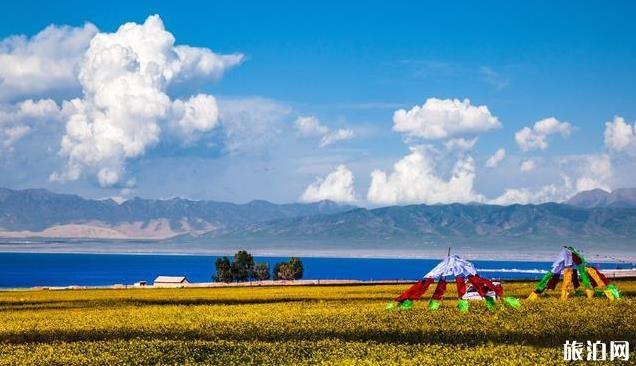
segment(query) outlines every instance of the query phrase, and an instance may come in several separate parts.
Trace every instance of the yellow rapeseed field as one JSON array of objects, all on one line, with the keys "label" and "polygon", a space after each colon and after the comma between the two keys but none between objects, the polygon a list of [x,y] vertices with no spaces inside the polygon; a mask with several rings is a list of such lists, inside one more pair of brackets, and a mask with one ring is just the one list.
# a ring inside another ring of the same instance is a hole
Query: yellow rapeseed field
[{"label": "yellow rapeseed field", "polygon": [[[0,291],[0,365],[36,364],[80,365],[87,364],[220,364],[224,365],[381,364],[450,365],[464,364],[541,365],[561,364],[564,340],[619,340],[636,341],[636,281],[620,281],[616,283],[625,297],[612,305],[603,299],[573,298],[566,303],[559,302],[556,293],[533,303],[525,302],[520,310],[504,308],[499,303],[496,311],[489,313],[481,302],[472,302],[469,314],[459,314],[454,300],[446,300],[437,312],[426,311],[426,302],[420,302],[410,311],[385,311],[385,303],[408,286],[404,285],[370,286],[282,287],[109,290],[27,291]],[[505,283],[506,294],[525,298],[532,288],[532,283]],[[455,287],[449,286],[447,294],[454,296]]]}]

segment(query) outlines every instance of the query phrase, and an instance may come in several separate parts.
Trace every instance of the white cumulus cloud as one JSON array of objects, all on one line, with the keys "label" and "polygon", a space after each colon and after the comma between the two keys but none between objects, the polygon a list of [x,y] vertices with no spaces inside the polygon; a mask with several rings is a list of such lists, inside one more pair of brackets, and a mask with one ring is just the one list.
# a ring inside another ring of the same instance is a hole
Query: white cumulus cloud
[{"label": "white cumulus cloud", "polygon": [[528,159],[530,160],[525,160],[520,164],[520,168],[521,172],[528,172],[534,170],[536,166],[536,164],[534,160]]},{"label": "white cumulus cloud", "polygon": [[455,162],[449,179],[444,179],[438,171],[436,165],[429,149],[421,147],[411,147],[411,153],[394,164],[393,171],[389,173],[379,170],[373,171],[371,175],[371,183],[366,197],[370,202],[378,204],[421,203],[433,204],[438,203],[463,202],[478,202],[483,200],[483,196],[476,193],[473,188],[475,177],[475,163],[473,158],[467,154]]},{"label": "white cumulus cloud", "polygon": [[610,151],[617,152],[627,152],[636,155],[636,121],[633,126],[626,122],[624,118],[616,115],[613,120],[605,123],[604,140],[606,146]]},{"label": "white cumulus cloud", "polygon": [[294,124],[296,129],[301,136],[306,137],[322,136],[330,132],[327,126],[321,124],[317,118],[313,116],[299,116],[296,120]]},{"label": "white cumulus cloud", "polygon": [[58,106],[53,100],[49,99],[33,100],[29,99],[13,105],[8,105],[0,107],[0,136],[2,144],[5,148],[10,148],[32,131],[39,128],[42,124],[51,123],[59,123],[64,117],[67,111],[63,108]]},{"label": "white cumulus cloud", "polygon": [[506,155],[506,150],[503,148],[499,148],[486,162],[486,166],[489,168],[494,168],[498,167],[501,162],[505,159]]},{"label": "white cumulus cloud", "polygon": [[547,202],[560,202],[568,199],[578,192],[585,191],[598,188],[606,190],[610,190],[610,184],[613,177],[612,163],[609,155],[605,154],[591,154],[587,155],[576,155],[558,158],[555,162],[559,168],[561,183],[552,183],[533,188],[526,187],[512,188],[507,188],[502,195],[487,202],[501,205],[534,203],[535,204]]},{"label": "white cumulus cloud", "polygon": [[108,186],[118,183],[125,173],[126,160],[141,156],[160,140],[160,134],[164,123],[175,126],[189,139],[196,138],[195,134],[210,130],[217,123],[218,113],[215,98],[201,94],[184,101],[171,99],[165,91],[171,83],[194,78],[217,78],[227,69],[241,62],[242,55],[218,55],[207,49],[184,46],[175,46],[175,37],[164,28],[163,22],[157,14],[147,18],[143,24],[125,23],[114,33],[99,33],[94,36],[79,65],[79,80],[84,97],[74,99],[70,102],[76,111],[67,120],[66,133],[62,138],[60,154],[67,160],[65,170],[50,175],[52,180],[76,180],[86,171],[96,174],[101,186]]},{"label": "white cumulus cloud", "polygon": [[11,36],[0,41],[0,100],[29,96],[36,96],[47,91],[75,89],[79,89],[76,72],[77,67],[84,54],[91,40],[98,30],[94,25],[87,23],[81,27],[59,26],[51,25],[34,36],[29,38],[23,35]]},{"label": "white cumulus cloud", "polygon": [[524,151],[528,151],[534,149],[539,149],[544,150],[548,148],[548,136],[552,134],[560,134],[564,137],[569,136],[572,131],[572,127],[570,123],[566,122],[562,122],[553,117],[550,117],[536,122],[532,128],[525,127],[515,134],[515,140],[519,147]]},{"label": "white cumulus cloud", "polygon": [[299,116],[294,123],[294,126],[298,133],[302,137],[320,137],[319,147],[323,148],[339,141],[349,140],[354,137],[354,131],[349,128],[338,129],[333,131],[327,126],[323,125],[315,116]]},{"label": "white cumulus cloud", "polygon": [[337,202],[351,202],[355,201],[354,185],[354,177],[352,172],[344,165],[339,165],[336,169],[332,171],[324,178],[319,178],[313,183],[307,187],[301,198],[302,201],[307,202],[315,202],[325,200],[329,200]]},{"label": "white cumulus cloud", "polygon": [[352,129],[346,128],[348,129],[339,129],[333,132],[331,132],[323,136],[320,142],[319,146],[322,148],[337,142],[351,139],[355,135]]},{"label": "white cumulus cloud", "polygon": [[488,202],[490,203],[500,205],[523,204],[527,204],[531,203],[536,204],[548,202],[560,202],[569,198],[575,193],[572,189],[571,181],[567,177],[563,177],[563,182],[560,184],[549,184],[534,190],[527,188],[512,188],[506,189],[502,195]]},{"label": "white cumulus cloud", "polygon": [[427,139],[445,139],[464,134],[476,134],[500,127],[501,125],[497,117],[492,115],[487,106],[475,106],[471,104],[469,99],[460,100],[456,99],[445,99],[429,98],[422,106],[414,106],[411,110],[400,109],[395,112],[393,118],[394,123],[393,130],[411,137],[415,137]]},{"label": "white cumulus cloud", "polygon": [[470,139],[466,138],[453,138],[445,142],[445,146],[447,150],[452,151],[458,151],[463,152],[472,150],[478,139],[479,138],[475,137]]},{"label": "white cumulus cloud", "polygon": [[190,97],[186,102],[178,99],[173,102],[172,108],[175,119],[177,130],[181,132],[185,137],[185,139],[190,141],[196,139],[200,134],[211,130],[217,125],[219,114],[217,103],[215,98],[211,95],[200,94]]},{"label": "white cumulus cloud", "polygon": [[573,171],[569,174],[573,176],[575,192],[574,193],[598,188],[606,190],[611,190],[610,186],[613,178],[613,170],[611,158],[608,154],[589,154],[587,155],[578,155],[560,159],[560,163],[564,168],[568,167]]}]

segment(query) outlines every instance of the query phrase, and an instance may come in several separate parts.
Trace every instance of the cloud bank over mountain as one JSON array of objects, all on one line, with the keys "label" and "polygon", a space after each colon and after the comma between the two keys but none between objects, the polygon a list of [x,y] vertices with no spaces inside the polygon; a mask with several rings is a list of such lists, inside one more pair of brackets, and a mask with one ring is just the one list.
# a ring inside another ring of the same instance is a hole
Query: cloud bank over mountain
[{"label": "cloud bank over mountain", "polygon": [[[244,202],[253,199],[354,202],[362,206],[394,204],[494,203],[499,204],[557,202],[584,190],[618,188],[636,179],[636,125],[628,111],[613,111],[615,118],[592,121],[572,113],[562,113],[560,104],[511,113],[503,99],[454,87],[451,91],[431,85],[414,95],[401,94],[398,89],[384,88],[395,100],[352,104],[317,93],[314,100],[299,100],[277,87],[281,70],[294,74],[295,70],[277,66],[294,62],[278,54],[274,66],[254,49],[217,51],[217,46],[228,48],[222,36],[196,44],[177,24],[165,23],[158,14],[152,16],[102,29],[89,22],[78,25],[50,25],[32,35],[11,35],[0,41],[0,184],[16,188],[44,186],[68,192],[83,191],[93,197],[111,197],[123,201],[137,194],[164,197],[176,195]],[[462,79],[472,70],[499,94],[515,88],[515,80],[506,76],[506,68],[403,59],[398,67],[420,67],[418,77],[431,78],[431,71],[449,77],[459,72]],[[581,142],[581,133],[598,129],[594,137]],[[252,79],[262,80],[264,88],[246,87]],[[317,89],[315,84],[300,80],[299,85],[308,90]],[[303,76],[310,78],[313,70],[304,70]],[[392,87],[398,76],[385,82]]]}]

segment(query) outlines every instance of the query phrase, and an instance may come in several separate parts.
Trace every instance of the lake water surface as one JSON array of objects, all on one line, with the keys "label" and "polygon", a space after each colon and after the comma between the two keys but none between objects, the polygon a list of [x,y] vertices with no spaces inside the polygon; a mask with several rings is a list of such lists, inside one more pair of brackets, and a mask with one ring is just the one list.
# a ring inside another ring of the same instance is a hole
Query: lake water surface
[{"label": "lake water surface", "polygon": [[[158,275],[185,276],[192,282],[210,282],[214,271],[215,256],[191,255],[142,255],[120,254],[72,254],[26,253],[0,253],[0,287],[6,288],[42,286],[67,286],[71,285],[92,286],[119,284],[130,284],[142,280],[150,282]],[[305,279],[404,280],[414,280],[420,278],[440,261],[437,259],[406,259],[330,258],[307,257],[302,259],[305,267]],[[484,261],[473,261],[481,275],[497,279],[538,279],[551,266],[550,262]],[[268,262],[271,269],[276,262],[289,260],[281,257],[256,257],[257,262]],[[600,268],[630,268],[631,264],[601,263]]]}]

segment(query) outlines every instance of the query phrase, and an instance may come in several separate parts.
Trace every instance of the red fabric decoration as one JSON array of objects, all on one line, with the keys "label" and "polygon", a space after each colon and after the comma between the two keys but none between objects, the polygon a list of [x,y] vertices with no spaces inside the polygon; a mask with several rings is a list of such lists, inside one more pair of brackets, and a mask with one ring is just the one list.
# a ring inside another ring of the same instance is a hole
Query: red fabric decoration
[{"label": "red fabric decoration", "polygon": [[602,281],[604,282],[603,285],[604,286],[610,285],[609,284],[610,282],[605,275],[596,268],[595,267],[591,267],[597,274]]},{"label": "red fabric decoration", "polygon": [[437,300],[441,300],[443,296],[446,289],[446,282],[444,279],[440,279],[437,285],[434,293],[432,297],[432,299]]},{"label": "red fabric decoration", "polygon": [[487,292],[483,285],[482,286],[481,278],[477,275],[472,275],[468,277],[469,282],[474,286],[481,297],[486,297]]},{"label": "red fabric decoration", "polygon": [[593,277],[588,274],[588,277],[590,281],[593,288],[595,288],[599,285]]},{"label": "red fabric decoration", "polygon": [[578,273],[576,269],[573,269],[572,282],[573,287],[575,290],[579,288],[580,286],[579,278],[578,277]]},{"label": "red fabric decoration", "polygon": [[499,284],[500,285],[495,285],[489,280],[485,278],[481,278],[480,281],[481,281],[483,286],[489,291],[494,291],[497,296],[501,297],[503,294],[503,287]]},{"label": "red fabric decoration", "polygon": [[473,276],[469,276],[469,282],[474,286],[481,297],[486,297],[489,290],[490,291],[494,291],[497,296],[501,297],[503,294],[503,287],[500,285],[494,285],[489,279],[482,278],[477,275]]},{"label": "red fabric decoration", "polygon": [[466,286],[465,279],[461,276],[457,276],[455,279],[458,294],[458,298],[460,299],[465,295],[466,291]]},{"label": "red fabric decoration", "polygon": [[558,273],[553,274],[548,283],[546,288],[549,289],[554,290],[560,279],[560,272]]},{"label": "red fabric decoration", "polygon": [[402,302],[406,300],[418,300],[425,293],[428,288],[434,281],[432,278],[428,278],[419,281],[413,285],[395,299],[398,302]]}]

